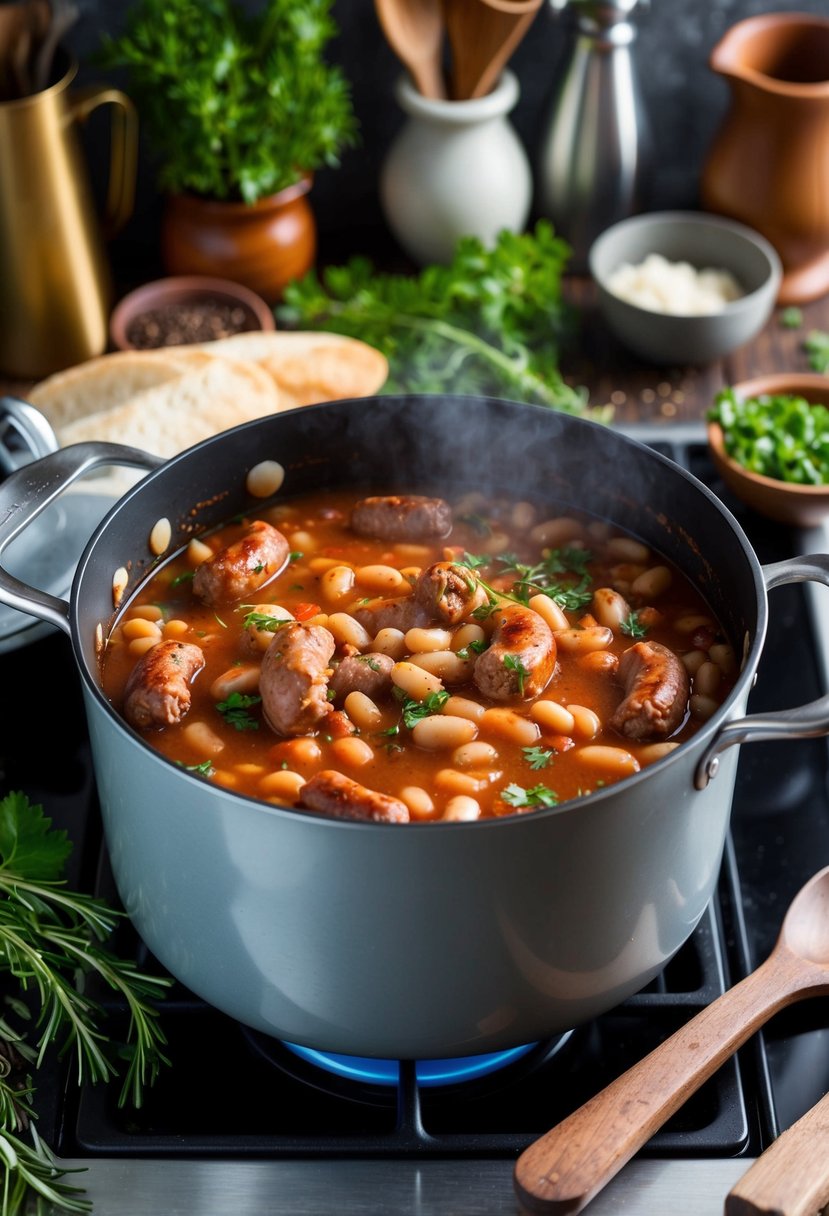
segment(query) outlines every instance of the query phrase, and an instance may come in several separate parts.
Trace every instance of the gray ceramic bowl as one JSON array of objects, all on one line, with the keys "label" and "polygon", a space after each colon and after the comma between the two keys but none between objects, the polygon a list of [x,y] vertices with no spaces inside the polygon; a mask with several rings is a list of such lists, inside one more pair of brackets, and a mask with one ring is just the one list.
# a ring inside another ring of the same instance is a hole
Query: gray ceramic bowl
[{"label": "gray ceramic bowl", "polygon": [[[600,308],[609,326],[619,341],[640,358],[656,364],[704,364],[716,359],[746,343],[763,327],[773,310],[781,278],[781,263],[770,242],[749,227],[708,213],[679,211],[643,214],[619,222],[602,233],[593,244],[589,256],[590,271],[598,287]],[[720,312],[702,315],[675,315],[653,311],[622,300],[608,289],[608,281],[622,263],[639,264],[651,253],[662,254],[669,262],[687,261],[698,269],[713,268],[730,271],[745,292],[740,298],[725,304]]]}]

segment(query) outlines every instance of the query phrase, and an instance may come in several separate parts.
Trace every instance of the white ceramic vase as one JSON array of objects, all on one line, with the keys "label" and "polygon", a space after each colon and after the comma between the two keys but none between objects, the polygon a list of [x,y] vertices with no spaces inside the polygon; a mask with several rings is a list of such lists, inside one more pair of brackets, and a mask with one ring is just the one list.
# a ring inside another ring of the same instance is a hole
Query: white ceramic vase
[{"label": "white ceramic vase", "polygon": [[519,98],[519,86],[515,74],[505,70],[494,90],[484,98],[456,101],[427,99],[417,92],[407,77],[401,77],[396,84],[396,99],[409,117],[391,146],[381,172],[380,193],[386,221],[401,246],[414,261],[420,264],[450,261],[459,237],[473,234],[490,246],[501,229],[521,231],[527,222],[532,198],[532,175],[526,152],[507,117]]}]

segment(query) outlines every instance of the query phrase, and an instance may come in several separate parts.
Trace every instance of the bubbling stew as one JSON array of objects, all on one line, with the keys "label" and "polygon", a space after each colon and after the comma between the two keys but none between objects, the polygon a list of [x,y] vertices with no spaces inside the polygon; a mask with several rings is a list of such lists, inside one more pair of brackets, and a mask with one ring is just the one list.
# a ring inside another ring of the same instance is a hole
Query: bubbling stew
[{"label": "bubbling stew", "polygon": [[706,602],[682,572],[633,536],[602,520],[471,492],[454,502],[422,495],[356,496],[338,489],[282,501],[192,541],[144,582],[115,623],[102,655],[102,687],[113,704],[156,750],[204,779],[256,799],[322,814],[380,822],[463,821],[525,813],[573,799],[636,773],[688,739],[725,699],[737,674],[734,652]]}]

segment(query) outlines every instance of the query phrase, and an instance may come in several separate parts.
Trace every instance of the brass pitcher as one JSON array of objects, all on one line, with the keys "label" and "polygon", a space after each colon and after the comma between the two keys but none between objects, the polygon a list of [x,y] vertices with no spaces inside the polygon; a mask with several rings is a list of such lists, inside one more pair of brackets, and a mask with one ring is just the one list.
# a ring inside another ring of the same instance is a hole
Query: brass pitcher
[{"label": "brass pitcher", "polygon": [[[103,241],[125,224],[133,208],[137,159],[137,116],[130,99],[107,85],[70,90],[78,65],[62,51],[57,59],[59,78],[50,86],[30,96],[0,103],[0,372],[19,379],[36,379],[103,352],[107,343],[107,324],[112,292]],[[109,176],[104,212],[100,220],[81,148],[79,125],[100,105],[112,106]]]}]

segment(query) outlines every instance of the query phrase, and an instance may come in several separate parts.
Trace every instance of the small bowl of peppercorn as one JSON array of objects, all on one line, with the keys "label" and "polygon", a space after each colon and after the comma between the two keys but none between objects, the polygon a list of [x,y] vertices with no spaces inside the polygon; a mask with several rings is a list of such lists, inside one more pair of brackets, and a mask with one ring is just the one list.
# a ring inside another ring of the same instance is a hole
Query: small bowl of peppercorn
[{"label": "small bowl of peppercorn", "polygon": [[275,329],[274,315],[267,303],[253,291],[232,281],[202,276],[181,276],[165,278],[144,284],[121,299],[112,312],[109,325],[111,345],[120,350],[146,350],[204,343],[228,337],[240,332]]}]

